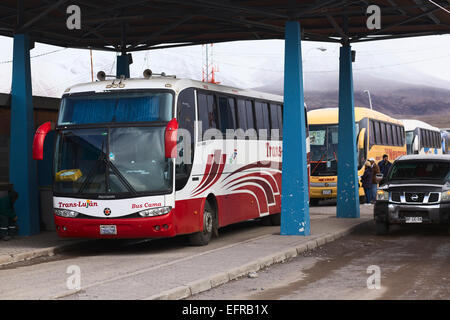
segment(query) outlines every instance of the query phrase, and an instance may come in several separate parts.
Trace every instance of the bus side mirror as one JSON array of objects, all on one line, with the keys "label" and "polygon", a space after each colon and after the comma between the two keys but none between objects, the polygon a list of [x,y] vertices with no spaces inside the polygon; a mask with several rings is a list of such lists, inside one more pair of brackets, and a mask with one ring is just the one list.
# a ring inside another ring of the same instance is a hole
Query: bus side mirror
[{"label": "bus side mirror", "polygon": [[54,123],[50,122],[46,122],[39,126],[34,136],[33,144],[32,149],[33,159],[36,160],[43,160],[43,155],[44,143],[46,135],[52,130],[54,130]]},{"label": "bus side mirror", "polygon": [[362,128],[359,134],[358,141],[358,149],[365,149],[365,144],[364,146],[365,138],[365,134],[366,128]]},{"label": "bus side mirror", "polygon": [[178,123],[177,121],[174,117],[167,125],[165,131],[165,157],[168,158],[176,158],[177,156],[177,143]]}]

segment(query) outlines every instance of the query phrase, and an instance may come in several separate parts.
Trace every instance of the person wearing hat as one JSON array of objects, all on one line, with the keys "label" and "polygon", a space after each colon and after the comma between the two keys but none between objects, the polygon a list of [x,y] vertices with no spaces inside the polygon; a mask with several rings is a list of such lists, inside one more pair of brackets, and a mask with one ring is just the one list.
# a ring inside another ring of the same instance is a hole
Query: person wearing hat
[{"label": "person wearing hat", "polygon": [[17,192],[14,191],[11,184],[0,186],[0,238],[6,241],[11,239],[11,237],[15,235],[17,230],[16,225],[17,217],[14,210],[13,205],[18,196]]},{"label": "person wearing hat", "polygon": [[367,205],[371,204],[372,198],[372,169],[370,161],[366,161],[365,164],[365,169],[363,174],[361,177],[361,183],[364,190],[366,201],[365,205]]},{"label": "person wearing hat", "polygon": [[377,164],[376,163],[374,158],[370,158],[369,161],[371,165],[372,171],[372,198],[371,202],[375,204],[376,198],[377,189],[378,187],[377,174],[380,174],[380,170]]}]

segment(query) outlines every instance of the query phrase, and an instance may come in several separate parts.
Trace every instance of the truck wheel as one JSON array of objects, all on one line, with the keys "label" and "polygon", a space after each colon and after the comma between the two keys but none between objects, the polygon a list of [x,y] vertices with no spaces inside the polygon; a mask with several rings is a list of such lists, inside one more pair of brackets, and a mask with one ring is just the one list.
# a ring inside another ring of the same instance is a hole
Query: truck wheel
[{"label": "truck wheel", "polygon": [[214,227],[216,225],[215,218],[216,220],[216,215],[209,202],[207,201],[205,204],[203,215],[203,230],[199,232],[193,234],[189,236],[189,241],[191,245],[196,246],[203,246],[207,245],[210,241],[212,236]]},{"label": "truck wheel", "polygon": [[388,234],[389,230],[389,226],[388,223],[379,221],[376,221],[375,223],[376,235],[384,235]]}]

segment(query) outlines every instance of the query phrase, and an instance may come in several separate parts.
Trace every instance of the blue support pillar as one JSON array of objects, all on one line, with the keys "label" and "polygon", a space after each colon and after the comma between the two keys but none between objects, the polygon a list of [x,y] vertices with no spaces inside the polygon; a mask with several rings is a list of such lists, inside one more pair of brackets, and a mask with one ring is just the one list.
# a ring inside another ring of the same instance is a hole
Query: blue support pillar
[{"label": "blue support pillar", "polygon": [[122,75],[126,78],[130,78],[130,65],[132,62],[132,58],[131,54],[122,53],[121,55],[117,56],[116,78],[120,78]]},{"label": "blue support pillar", "polygon": [[9,168],[10,172],[10,180],[19,196],[14,206],[18,217],[19,235],[23,235],[27,236],[39,233],[40,229],[40,223],[38,205],[38,196],[36,164],[32,157],[32,141],[34,133],[34,122],[32,98],[31,73],[30,66],[30,40],[27,34],[16,34],[14,37],[11,103],[10,157]]},{"label": "blue support pillar", "polygon": [[337,187],[337,218],[360,218],[359,193],[359,187],[357,169],[357,157],[354,104],[353,92],[352,59],[351,46],[347,43],[340,48],[339,99],[339,118],[338,141],[338,161],[337,168],[338,172]]},{"label": "blue support pillar", "polygon": [[306,131],[302,67],[301,47],[300,24],[294,21],[288,21],[285,27],[285,54],[284,87],[283,129],[282,180],[281,211],[281,235],[310,235],[309,198],[306,144]]}]

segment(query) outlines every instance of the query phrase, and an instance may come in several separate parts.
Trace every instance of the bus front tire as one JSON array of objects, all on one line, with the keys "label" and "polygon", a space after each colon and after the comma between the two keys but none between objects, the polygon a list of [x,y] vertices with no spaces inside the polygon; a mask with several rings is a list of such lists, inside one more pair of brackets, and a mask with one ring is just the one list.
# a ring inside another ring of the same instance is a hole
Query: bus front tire
[{"label": "bus front tire", "polygon": [[189,241],[191,245],[196,246],[203,246],[207,245],[210,241],[215,230],[216,225],[216,215],[209,202],[206,202],[203,214],[203,230],[199,232],[193,234],[189,236]]}]

